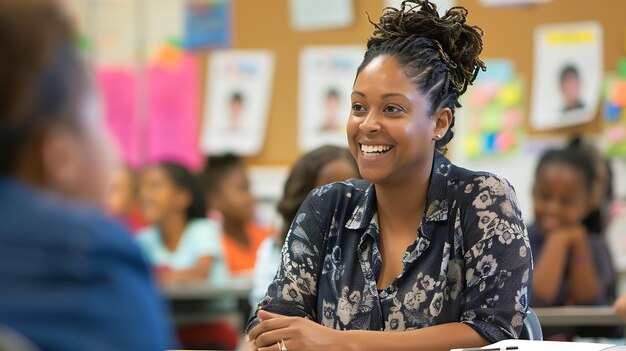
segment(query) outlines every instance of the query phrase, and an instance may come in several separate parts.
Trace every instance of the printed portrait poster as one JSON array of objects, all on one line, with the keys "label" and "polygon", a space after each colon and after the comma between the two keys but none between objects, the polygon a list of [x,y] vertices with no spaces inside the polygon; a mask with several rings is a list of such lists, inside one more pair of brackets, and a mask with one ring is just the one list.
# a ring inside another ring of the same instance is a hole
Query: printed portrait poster
[{"label": "printed portrait poster", "polygon": [[299,121],[299,146],[305,152],[322,145],[329,145],[347,146],[347,140],[345,128],[350,111],[351,101],[350,97],[357,69],[363,59],[364,49],[357,46],[340,46],[336,47],[307,47],[302,50],[300,56]]},{"label": "printed portrait poster", "polygon": [[215,154],[232,153],[244,156],[254,155],[260,151],[264,141],[271,95],[274,66],[274,55],[268,50],[224,50],[217,51],[211,56],[208,71],[208,85],[205,112],[201,142],[201,149],[208,154]]},{"label": "printed portrait poster", "polygon": [[588,122],[593,119],[597,110],[601,94],[603,71],[603,33],[600,24],[593,22],[543,26],[535,30],[535,50],[532,101],[531,112],[531,124],[536,130],[541,130],[565,127]]}]

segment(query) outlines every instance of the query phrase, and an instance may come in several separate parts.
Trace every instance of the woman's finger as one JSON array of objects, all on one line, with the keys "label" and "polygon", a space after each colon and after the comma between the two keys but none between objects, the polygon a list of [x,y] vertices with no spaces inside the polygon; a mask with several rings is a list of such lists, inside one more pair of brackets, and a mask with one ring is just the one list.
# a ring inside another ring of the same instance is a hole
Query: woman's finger
[{"label": "woman's finger", "polygon": [[292,322],[292,317],[287,317],[281,316],[281,318],[273,318],[268,320],[264,320],[257,324],[253,329],[249,331],[248,336],[249,340],[255,340],[260,335],[266,332],[271,331],[276,329],[280,329],[288,327]]},{"label": "woman's finger", "polygon": [[[293,340],[284,340],[284,344],[285,348],[289,351],[297,351],[301,349],[301,348],[296,345],[298,343]],[[258,348],[258,351],[280,351],[281,349],[281,343],[279,340],[278,342],[272,345],[267,346]]]},{"label": "woman's finger", "polygon": [[287,317],[287,316],[282,315],[274,313],[267,311],[261,309],[261,310],[258,311],[257,316],[261,321],[263,321],[276,318]]},{"label": "woman's finger", "polygon": [[293,330],[290,328],[281,328],[283,329],[278,329],[266,332],[259,335],[255,340],[255,345],[258,347],[270,347],[278,342],[285,341],[285,342],[293,337]]}]

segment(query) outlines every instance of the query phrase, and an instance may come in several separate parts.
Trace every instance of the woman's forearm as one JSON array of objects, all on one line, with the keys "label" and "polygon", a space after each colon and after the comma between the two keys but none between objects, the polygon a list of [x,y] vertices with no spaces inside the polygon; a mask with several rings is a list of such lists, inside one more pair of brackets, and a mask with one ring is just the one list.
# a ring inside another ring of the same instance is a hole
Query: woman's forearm
[{"label": "woman's forearm", "polygon": [[454,323],[448,323],[411,331],[399,332],[360,331],[362,330],[344,331],[341,339],[344,345],[338,345],[339,349],[356,351],[369,349],[374,350],[399,351],[418,351],[422,350],[431,351],[448,351],[453,348],[478,347],[484,346],[489,343],[479,335],[476,331],[466,324],[458,322]]}]

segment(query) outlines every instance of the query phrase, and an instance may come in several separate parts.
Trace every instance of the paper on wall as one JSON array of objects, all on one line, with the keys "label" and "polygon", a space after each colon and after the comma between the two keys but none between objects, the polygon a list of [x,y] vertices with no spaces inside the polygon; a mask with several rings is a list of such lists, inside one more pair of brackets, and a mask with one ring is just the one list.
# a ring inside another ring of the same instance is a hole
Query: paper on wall
[{"label": "paper on wall", "polygon": [[193,170],[199,170],[202,165],[202,157],[198,145],[198,132],[200,120],[200,97],[199,64],[197,58],[189,53],[181,53],[181,59],[174,65],[170,64],[166,65],[153,64],[149,67],[147,77],[147,162],[152,163],[163,161],[172,161],[180,163]]},{"label": "paper on wall", "polygon": [[597,110],[601,91],[601,82],[603,74],[603,33],[601,25],[595,22],[576,23],[542,26],[537,28],[534,34],[535,47],[531,115],[531,123],[534,128],[540,130],[564,127],[588,122],[593,119]]},{"label": "paper on wall", "polygon": [[347,146],[345,127],[350,110],[351,101],[350,96],[357,69],[363,59],[364,49],[358,46],[333,46],[328,47],[308,47],[303,49],[300,54],[300,72],[298,117],[299,143],[301,150],[307,151],[326,144],[342,146]]},{"label": "paper on wall", "polygon": [[96,80],[101,98],[105,121],[107,126],[117,142],[119,147],[124,164],[128,165],[132,167],[137,167],[141,165],[140,142],[140,124],[137,117],[136,102],[136,78],[132,69],[123,67],[99,67],[96,72]]},{"label": "paper on wall", "polygon": [[203,130],[201,140],[201,147],[204,152],[210,154],[234,153],[240,155],[253,155],[258,153],[263,146],[268,116],[272,85],[274,65],[274,55],[268,50],[223,50],[216,52],[211,56],[208,71],[208,85]]},{"label": "paper on wall", "polygon": [[319,30],[348,27],[354,22],[354,6],[352,0],[290,0],[289,5],[291,24],[296,30],[305,31]]}]

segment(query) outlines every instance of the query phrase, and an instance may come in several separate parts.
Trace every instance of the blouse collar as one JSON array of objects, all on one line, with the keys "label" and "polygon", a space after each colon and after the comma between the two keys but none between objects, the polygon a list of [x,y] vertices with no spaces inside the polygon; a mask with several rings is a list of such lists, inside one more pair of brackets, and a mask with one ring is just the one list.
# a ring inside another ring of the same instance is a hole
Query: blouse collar
[{"label": "blouse collar", "polygon": [[[444,155],[439,152],[435,152],[428,191],[426,203],[425,222],[434,222],[447,220],[448,216],[448,201],[446,196],[448,180],[451,170],[451,163]],[[348,229],[364,229],[368,227],[372,220],[376,212],[376,198],[374,188],[374,184],[370,184],[365,190],[365,196],[362,197],[345,226]]]}]

